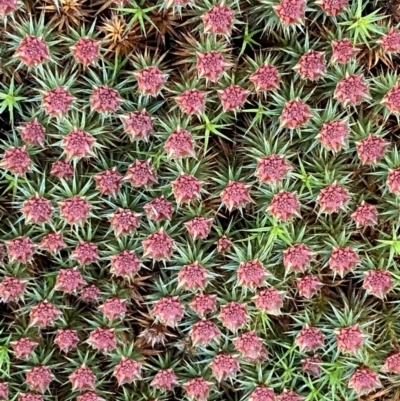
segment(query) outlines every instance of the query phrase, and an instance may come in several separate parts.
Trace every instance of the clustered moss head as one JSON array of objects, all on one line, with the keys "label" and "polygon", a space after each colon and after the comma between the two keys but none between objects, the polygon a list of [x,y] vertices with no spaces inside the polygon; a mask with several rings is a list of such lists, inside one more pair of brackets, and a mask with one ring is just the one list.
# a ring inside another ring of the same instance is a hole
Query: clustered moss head
[{"label": "clustered moss head", "polygon": [[0,0],[0,187],[0,401],[169,401],[316,401],[397,400],[400,370],[399,277],[400,158],[398,139],[400,84],[397,68],[400,55],[400,13],[395,1],[327,0],[58,0]]}]

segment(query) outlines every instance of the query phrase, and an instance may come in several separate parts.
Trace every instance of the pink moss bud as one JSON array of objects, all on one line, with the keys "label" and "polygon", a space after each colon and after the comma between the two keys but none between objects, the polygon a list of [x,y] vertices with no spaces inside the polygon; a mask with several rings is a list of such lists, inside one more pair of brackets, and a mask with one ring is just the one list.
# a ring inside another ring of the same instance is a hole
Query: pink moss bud
[{"label": "pink moss bud", "polygon": [[263,386],[257,386],[253,391],[248,399],[248,401],[276,401],[276,397],[274,391],[271,389],[267,387]]},{"label": "pink moss bud", "polygon": [[318,0],[314,3],[317,5],[321,8],[323,12],[329,16],[334,17],[343,12],[348,6],[348,0]]},{"label": "pink moss bud", "polygon": [[354,250],[349,247],[339,247],[333,249],[331,256],[329,260],[329,267],[342,278],[357,266],[361,261],[358,255],[355,250]]},{"label": "pink moss bud", "polygon": [[143,208],[147,215],[149,219],[154,221],[171,220],[173,211],[172,203],[167,200],[163,196],[154,199],[146,204]]},{"label": "pink moss bud", "polygon": [[29,316],[30,318],[30,326],[36,326],[42,328],[46,327],[54,323],[54,321],[58,319],[62,314],[62,312],[49,302],[46,300],[44,300],[31,307]]},{"label": "pink moss bud", "polygon": [[269,156],[258,160],[255,174],[258,179],[260,183],[265,183],[269,184],[274,185],[282,181],[286,177],[288,173],[292,168],[290,164],[286,161],[285,157],[275,154]]},{"label": "pink moss bud", "polygon": [[219,317],[219,319],[224,327],[233,332],[237,332],[238,329],[244,326],[247,322],[249,318],[246,305],[245,304],[241,304],[237,302],[229,302],[229,303],[221,307]]},{"label": "pink moss bud", "polygon": [[285,389],[282,394],[281,394],[277,397],[278,401],[304,401],[304,397],[301,396],[294,392],[295,391]]},{"label": "pink moss bud", "polygon": [[87,283],[83,278],[81,274],[77,268],[71,269],[60,269],[58,274],[54,288],[55,290],[59,290],[65,293],[70,294],[76,293],[80,288],[84,287]]},{"label": "pink moss bud", "polygon": [[280,87],[280,76],[278,70],[274,65],[265,64],[257,68],[255,72],[250,75],[249,80],[254,84],[256,91],[265,91],[278,90]]},{"label": "pink moss bud", "polygon": [[148,142],[150,135],[153,130],[153,125],[151,117],[149,113],[145,109],[141,109],[143,110],[133,112],[120,116],[123,122],[124,132],[128,134],[128,135],[132,141],[137,140],[142,140]]},{"label": "pink moss bud", "polygon": [[126,302],[126,300],[117,297],[113,297],[106,300],[98,309],[102,311],[105,316],[111,321],[112,321],[118,318],[123,319],[124,318],[127,311]]},{"label": "pink moss bud", "polygon": [[300,295],[308,299],[311,299],[323,286],[323,284],[318,278],[314,276],[309,275],[300,278],[296,280],[296,285]]},{"label": "pink moss bud", "polygon": [[26,223],[32,223],[37,224],[46,223],[51,220],[52,210],[52,206],[50,201],[42,197],[36,193],[35,195],[23,203],[22,210]]},{"label": "pink moss bud", "polygon": [[218,91],[218,96],[221,102],[224,112],[235,110],[239,110],[244,104],[250,92],[247,90],[237,85],[231,85],[226,88]]},{"label": "pink moss bud", "polygon": [[69,161],[65,160],[58,160],[52,164],[50,174],[58,178],[63,179],[68,179],[74,176],[74,171]]},{"label": "pink moss bud", "polygon": [[76,348],[78,343],[79,343],[79,338],[76,330],[66,329],[61,329],[57,331],[54,342],[60,349],[60,350],[66,354],[70,352],[71,350]]},{"label": "pink moss bud", "polygon": [[89,211],[90,213],[91,206],[85,198],[78,196],[73,196],[73,197],[60,202],[59,203],[61,217],[69,224],[72,225],[74,224],[81,225],[86,221],[89,216]]},{"label": "pink moss bud", "polygon": [[50,232],[42,239],[38,247],[52,254],[56,254],[57,253],[61,250],[66,248],[67,246],[63,239],[63,235],[62,232]]},{"label": "pink moss bud", "polygon": [[207,285],[208,279],[209,274],[207,270],[197,262],[195,262],[185,266],[179,271],[178,276],[178,288],[182,288],[186,290],[190,290],[194,291],[199,289],[204,290]]},{"label": "pink moss bud", "polygon": [[127,180],[130,184],[136,188],[146,187],[158,182],[156,174],[153,168],[149,162],[145,160],[141,160],[137,159],[134,163],[129,166],[126,174],[124,180]]},{"label": "pink moss bud", "polygon": [[196,69],[200,78],[205,78],[211,81],[212,83],[216,83],[222,76],[226,68],[231,65],[227,62],[226,62],[221,52],[214,51],[208,52],[197,52],[197,64]]},{"label": "pink moss bud", "polygon": [[6,303],[12,301],[16,301],[23,296],[25,291],[26,285],[25,281],[15,277],[5,276],[0,284],[0,302]]},{"label": "pink moss bud", "polygon": [[173,370],[174,369],[163,369],[165,370],[160,370],[155,376],[150,385],[151,386],[163,391],[172,391],[174,387],[178,384],[178,379]]},{"label": "pink moss bud", "polygon": [[193,240],[200,239],[204,240],[207,239],[212,227],[214,219],[212,218],[199,217],[195,217],[184,224],[189,234],[193,239]]},{"label": "pink moss bud", "polygon": [[27,67],[36,66],[50,59],[50,55],[48,46],[42,38],[34,36],[26,35],[21,41],[14,55],[14,57],[18,59],[24,63]]},{"label": "pink moss bud", "polygon": [[386,373],[391,373],[400,374],[400,352],[396,351],[392,353],[385,359],[385,362],[381,370]]},{"label": "pink moss bud", "polygon": [[32,393],[20,393],[18,396],[18,401],[44,401],[43,397],[40,395]]},{"label": "pink moss bud", "polygon": [[207,314],[209,314],[215,312],[216,308],[216,295],[213,295],[202,293],[195,295],[193,299],[189,304],[189,305],[195,313],[201,317],[203,317]]},{"label": "pink moss bud", "polygon": [[96,183],[96,187],[102,195],[108,195],[113,197],[117,196],[121,186],[123,177],[116,169],[117,168],[113,168],[105,171],[94,176],[94,179]]},{"label": "pink moss bud", "polygon": [[348,138],[350,133],[350,129],[348,125],[347,121],[341,120],[337,120],[324,123],[321,128],[319,133],[316,137],[325,148],[334,152],[336,152],[343,148]]},{"label": "pink moss bud", "polygon": [[91,135],[82,130],[78,129],[73,129],[70,133],[63,137],[61,144],[61,146],[65,152],[67,160],[85,158],[91,156],[96,139]]},{"label": "pink moss bud", "polygon": [[[13,13],[13,12],[17,10],[18,6],[18,0],[0,0],[0,17],[4,20],[6,16]],[[3,397],[5,398],[0,398],[1,399],[8,399],[8,397]]]},{"label": "pink moss bud", "polygon": [[111,227],[114,231],[114,235],[117,237],[124,235],[130,234],[138,229],[140,225],[140,215],[136,213],[129,209],[124,209],[118,208],[113,214],[109,216],[109,219]]},{"label": "pink moss bud", "polygon": [[269,275],[269,273],[258,259],[253,260],[241,263],[237,271],[238,285],[241,286],[253,288],[259,287],[263,285],[267,276]]},{"label": "pink moss bud", "polygon": [[[0,400],[8,400],[9,396],[8,385],[8,383],[4,382],[0,382]],[[1,11],[1,2],[0,4],[0,13]]]},{"label": "pink moss bud", "polygon": [[95,87],[93,90],[90,100],[91,109],[97,112],[106,114],[111,113],[115,113],[119,108],[123,100],[118,91],[106,85],[101,85],[103,86]]},{"label": "pink moss bud", "polygon": [[247,362],[260,362],[264,361],[268,358],[268,354],[263,344],[263,342],[257,335],[255,331],[249,331],[242,334],[232,341],[235,348]]},{"label": "pink moss bud", "polygon": [[142,364],[126,357],[122,357],[119,363],[114,367],[113,376],[117,378],[118,384],[120,386],[124,384],[128,384],[141,379],[141,374]]},{"label": "pink moss bud", "polygon": [[46,134],[44,126],[39,123],[37,117],[35,119],[20,126],[19,129],[20,134],[23,141],[28,144],[38,146],[43,146]]},{"label": "pink moss bud", "polygon": [[84,364],[83,364],[74,371],[69,377],[69,381],[71,382],[73,391],[77,391],[94,390],[95,388],[96,378],[94,374],[90,368]]},{"label": "pink moss bud", "polygon": [[395,114],[399,114],[400,112],[400,86],[399,84],[395,84],[384,96],[381,102],[389,111],[390,113]]},{"label": "pink moss bud", "polygon": [[87,67],[91,64],[94,64],[100,56],[100,42],[88,37],[83,37],[78,40],[70,49],[72,54],[77,62],[81,64],[85,67]]},{"label": "pink moss bud", "polygon": [[296,24],[303,24],[305,18],[306,0],[282,0],[280,3],[274,6],[274,10],[284,26],[288,26]]},{"label": "pink moss bud", "polygon": [[71,253],[70,258],[77,261],[80,265],[84,265],[94,263],[100,259],[97,245],[93,243],[82,241],[80,241],[74,251]]},{"label": "pink moss bud", "polygon": [[355,211],[351,215],[351,217],[358,227],[363,227],[376,225],[378,222],[378,213],[376,207],[363,201],[360,205],[358,205]]},{"label": "pink moss bud", "polygon": [[42,93],[42,105],[44,110],[46,114],[54,117],[61,118],[65,116],[71,108],[72,104],[75,99],[68,90],[62,87],[56,87],[56,88]]},{"label": "pink moss bud", "polygon": [[322,361],[321,357],[319,355],[315,355],[306,358],[302,360],[302,371],[312,376],[317,378],[321,376],[322,374],[322,369],[320,365],[321,365]]},{"label": "pink moss bud", "polygon": [[311,81],[315,81],[324,76],[326,71],[325,53],[311,50],[301,56],[299,61],[294,68],[294,69],[303,79],[307,79]]},{"label": "pink moss bud", "polygon": [[41,393],[45,393],[53,379],[53,375],[49,367],[45,366],[36,366],[26,372],[26,379],[25,383],[31,390],[36,391]]},{"label": "pink moss bud", "polygon": [[230,36],[233,26],[235,15],[234,11],[232,10],[222,2],[222,3],[215,5],[205,13],[201,16],[204,26],[204,32],[209,33],[220,35]]},{"label": "pink moss bud", "polygon": [[331,59],[332,63],[345,64],[355,57],[359,50],[359,49],[355,48],[350,40],[346,38],[338,40],[333,40],[331,44],[332,46],[332,55]]},{"label": "pink moss bud", "polygon": [[286,293],[282,291],[279,291],[273,287],[270,287],[266,289],[259,291],[254,298],[254,301],[256,308],[268,314],[276,316],[282,315],[281,310],[283,307],[283,300]]},{"label": "pink moss bud", "polygon": [[225,253],[230,249],[233,244],[231,240],[228,237],[224,236],[223,236],[218,239],[216,244],[217,246],[217,252],[220,253]]},{"label": "pink moss bud", "polygon": [[35,252],[36,246],[30,238],[21,236],[9,241],[4,241],[7,249],[8,258],[10,263],[17,262],[24,264],[27,264],[32,258]]},{"label": "pink moss bud", "polygon": [[24,175],[31,168],[32,162],[29,155],[25,147],[12,147],[6,150],[4,154],[3,158],[0,162],[0,167],[4,168],[14,174]]},{"label": "pink moss bud", "polygon": [[266,210],[277,220],[286,221],[292,218],[300,215],[300,203],[297,196],[297,192],[291,192],[281,191],[273,196],[270,204]]},{"label": "pink moss bud", "polygon": [[81,295],[81,299],[87,302],[92,302],[97,301],[100,296],[100,291],[98,287],[94,285],[89,285],[82,290]]},{"label": "pink moss bud", "polygon": [[200,197],[202,185],[203,183],[197,179],[193,176],[188,174],[181,174],[175,181],[171,182],[172,189],[175,199],[178,204],[191,202]]},{"label": "pink moss bud", "polygon": [[171,327],[175,327],[182,319],[184,315],[184,308],[179,299],[179,297],[173,297],[167,296],[154,303],[153,313],[158,320],[162,323],[166,325]]},{"label": "pink moss bud", "polygon": [[240,367],[238,362],[232,355],[225,353],[219,353],[214,358],[210,365],[214,378],[219,382],[227,379],[235,374],[240,371]]},{"label": "pink moss bud", "polygon": [[395,168],[397,169],[390,169],[387,178],[387,185],[389,189],[389,192],[399,195],[400,193],[400,168]]},{"label": "pink moss bud", "polygon": [[174,240],[167,235],[167,234],[162,227],[161,229],[151,234],[142,242],[143,250],[143,258],[149,257],[156,260],[170,260],[173,252],[174,246]]},{"label": "pink moss bud", "polygon": [[95,393],[93,392],[88,391],[82,394],[77,397],[76,401],[106,401],[106,400],[100,397]]},{"label": "pink moss bud", "polygon": [[31,355],[35,350],[39,344],[35,341],[33,341],[29,338],[20,338],[20,339],[16,341],[12,341],[10,344],[14,352],[15,357],[18,359],[25,359],[25,360],[29,359]]},{"label": "pink moss bud", "polygon": [[290,271],[304,273],[311,262],[313,257],[314,253],[309,247],[302,243],[293,245],[286,249],[283,253],[283,264],[286,269]]},{"label": "pink moss bud", "polygon": [[299,99],[296,99],[291,101],[286,102],[283,108],[280,118],[280,128],[296,129],[306,124],[313,115],[312,115],[310,107]]},{"label": "pink moss bud", "polygon": [[363,287],[366,290],[371,294],[383,300],[392,287],[394,283],[394,281],[389,271],[381,270],[371,270],[366,272],[364,276]]},{"label": "pink moss bud", "polygon": [[191,133],[179,127],[174,131],[173,131],[165,143],[164,148],[169,158],[174,158],[176,159],[190,157],[195,157],[194,145],[194,141]]},{"label": "pink moss bud", "polygon": [[383,35],[378,41],[378,42],[386,53],[400,53],[400,32],[399,30],[392,27],[387,34]]},{"label": "pink moss bud", "polygon": [[369,394],[382,387],[378,375],[374,372],[368,368],[363,367],[355,370],[355,371],[349,380],[349,387],[353,389],[358,396]]},{"label": "pink moss bud", "polygon": [[324,341],[325,337],[319,329],[305,325],[301,330],[297,336],[295,340],[296,345],[298,346],[301,352],[312,351],[324,347]]},{"label": "pink moss bud", "polygon": [[317,198],[317,202],[319,205],[321,212],[326,213],[335,213],[339,212],[339,209],[345,209],[347,204],[350,199],[350,195],[344,187],[334,182],[334,183],[322,189],[319,194]]},{"label": "pink moss bud", "polygon": [[338,82],[334,94],[333,98],[337,100],[344,106],[353,105],[357,105],[370,97],[367,83],[363,75],[350,75],[348,74]]},{"label": "pink moss bud", "polygon": [[183,385],[184,389],[186,390],[186,394],[187,398],[191,401],[207,401],[213,384],[212,382],[207,382],[203,377],[197,377],[190,380]]},{"label": "pink moss bud", "polygon": [[193,115],[195,114],[200,115],[204,113],[206,101],[206,93],[202,91],[195,89],[189,89],[184,91],[181,95],[175,97],[175,100],[180,109],[182,113],[189,115]]},{"label": "pink moss bud", "polygon": [[115,276],[129,279],[133,279],[136,274],[139,270],[142,264],[141,260],[137,257],[135,251],[126,250],[118,254],[110,257],[111,261],[111,271]]},{"label": "pink moss bud", "polygon": [[201,320],[194,324],[193,324],[192,328],[190,332],[191,341],[195,346],[199,344],[202,345],[206,345],[219,338],[220,334],[220,331],[216,325],[210,320]]},{"label": "pink moss bud", "polygon": [[223,204],[227,207],[229,211],[231,211],[236,208],[240,208],[245,207],[246,204],[252,201],[250,197],[249,188],[251,187],[242,182],[230,181],[229,182],[222,192],[221,195],[221,200]]},{"label": "pink moss bud", "polygon": [[102,351],[106,353],[113,350],[117,347],[116,339],[114,329],[98,327],[90,333],[88,340],[86,341],[93,349]]},{"label": "pink moss bud", "polygon": [[155,66],[151,66],[143,69],[134,73],[135,78],[136,76],[139,91],[144,95],[149,95],[155,97],[159,94],[168,78],[168,74],[162,73],[159,68]]},{"label": "pink moss bud", "polygon": [[354,325],[349,327],[341,328],[334,330],[335,334],[338,348],[341,352],[356,355],[361,348],[364,343],[364,335],[358,325]]},{"label": "pink moss bud", "polygon": [[357,152],[359,158],[363,164],[374,164],[380,159],[384,156],[387,147],[389,143],[383,139],[377,136],[371,135],[358,142],[356,142],[356,146]]}]

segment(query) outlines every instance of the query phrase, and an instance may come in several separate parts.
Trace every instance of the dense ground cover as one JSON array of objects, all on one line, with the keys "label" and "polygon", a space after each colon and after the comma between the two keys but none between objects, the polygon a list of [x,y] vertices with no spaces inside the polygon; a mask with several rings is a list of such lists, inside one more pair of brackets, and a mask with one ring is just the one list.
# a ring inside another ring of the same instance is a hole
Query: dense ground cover
[{"label": "dense ground cover", "polygon": [[399,2],[395,1],[327,0],[118,0],[0,0],[0,137],[1,141],[0,212],[1,265],[0,270],[0,399],[24,401],[185,400],[311,401],[400,400],[399,212],[400,158],[398,147],[400,101],[398,66],[400,50]]}]

